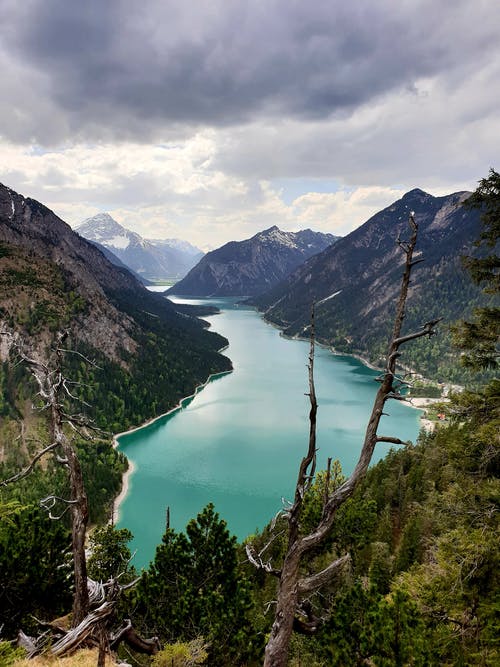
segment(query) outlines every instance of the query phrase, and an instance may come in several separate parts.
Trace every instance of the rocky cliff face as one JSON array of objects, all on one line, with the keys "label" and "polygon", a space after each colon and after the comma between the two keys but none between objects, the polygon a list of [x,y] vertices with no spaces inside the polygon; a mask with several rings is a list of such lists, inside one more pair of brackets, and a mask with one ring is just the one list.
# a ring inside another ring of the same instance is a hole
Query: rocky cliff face
[{"label": "rocky cliff face", "polygon": [[[172,335],[184,339],[186,348],[190,346],[189,337],[192,336],[193,346],[205,347],[210,354],[225,342],[222,338],[204,331],[202,324],[195,318],[179,314],[171,302],[159,295],[150,292],[127,270],[115,266],[91,243],[80,236],[46,207],[33,199],[27,198],[0,184],[0,318],[2,331],[15,332],[30,339],[32,344],[43,348],[56,328],[70,329],[73,338],[90,346],[114,361],[122,364],[127,355],[133,355],[138,350],[138,341],[148,329],[148,320],[162,323]],[[5,343],[2,349],[6,353]]]},{"label": "rocky cliff face", "polygon": [[275,288],[253,300],[268,320],[280,325],[288,335],[299,336],[308,334],[311,303],[316,303],[316,328],[319,338],[343,351],[361,353],[377,361],[377,354],[384,352],[401,277],[403,257],[395,239],[408,236],[408,219],[410,211],[414,211],[419,228],[418,249],[426,261],[415,268],[408,308],[408,326],[418,325],[441,314],[450,320],[463,316],[465,307],[477,298],[478,292],[461,266],[460,256],[473,252],[473,242],[479,234],[479,214],[461,207],[469,193],[460,192],[443,197],[434,197],[416,188],[374,216],[357,229],[301,266]]},{"label": "rocky cliff face", "polygon": [[104,247],[128,267],[142,278],[149,280],[168,280],[181,278],[196,264],[203,255],[199,249],[184,241],[178,239],[150,240],[144,239],[140,235],[125,228],[118,223],[108,213],[101,213],[85,220],[76,230],[79,234],[87,239]]},{"label": "rocky cliff face", "polygon": [[333,235],[306,230],[295,233],[281,231],[278,227],[274,226],[244,241],[228,243],[204,256],[185,278],[172,287],[168,292],[180,295],[199,296],[246,296],[259,294],[275,285],[306,259],[319,252],[337,240]]}]

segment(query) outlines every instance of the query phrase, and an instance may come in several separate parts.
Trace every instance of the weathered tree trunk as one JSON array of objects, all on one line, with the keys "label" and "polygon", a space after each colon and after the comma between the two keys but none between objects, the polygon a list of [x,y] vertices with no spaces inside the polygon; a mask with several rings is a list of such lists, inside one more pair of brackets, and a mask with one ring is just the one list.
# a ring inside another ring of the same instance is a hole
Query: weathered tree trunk
[{"label": "weathered tree trunk", "polygon": [[[304,497],[311,485],[315,470],[316,458],[316,401],[313,376],[314,342],[314,307],[311,318],[311,345],[309,357],[309,380],[311,409],[310,414],[310,431],[308,452],[302,460],[296,485],[294,502],[287,514],[289,526],[287,551],[280,571],[275,570],[271,565],[262,563],[261,559],[250,559],[254,564],[280,576],[278,588],[276,612],[269,639],[265,651],[264,667],[286,667],[290,640],[292,635],[295,617],[301,598],[327,584],[350,558],[349,553],[331,563],[324,570],[304,578],[300,578],[300,565],[302,557],[320,544],[332,530],[337,510],[352,494],[365,475],[371,460],[377,442],[389,442],[395,444],[406,444],[398,438],[378,435],[378,429],[386,401],[390,399],[402,399],[399,389],[405,384],[396,377],[396,362],[400,355],[399,349],[402,344],[423,336],[432,336],[437,320],[425,323],[419,331],[403,336],[401,334],[412,267],[423,259],[413,259],[418,227],[411,213],[410,220],[411,238],[409,242],[396,240],[406,256],[405,265],[391,339],[389,344],[385,369],[379,380],[380,386],[374,401],[359,459],[351,476],[329,495],[325,493],[322,516],[316,528],[306,536],[300,536],[300,518]],[[329,469],[326,487],[328,491]]]},{"label": "weathered tree trunk", "polygon": [[53,440],[60,445],[64,455],[69,474],[71,493],[70,497],[72,520],[72,543],[74,582],[75,591],[73,601],[72,627],[76,627],[86,616],[89,610],[89,603],[85,546],[85,538],[88,519],[88,503],[84,485],[80,462],[73,446],[69,441],[64,431],[61,390],[63,386],[62,372],[59,364],[53,383],[47,375],[45,380],[47,384],[51,414]]},{"label": "weathered tree trunk", "polygon": [[78,458],[72,446],[67,442],[63,449],[67,459],[70,473],[71,493],[71,499],[74,503],[71,508],[72,514],[72,546],[75,593],[73,603],[73,627],[77,626],[89,612],[89,605],[85,548],[85,538],[88,519],[88,505],[87,496],[85,492],[81,468]]},{"label": "weathered tree trunk", "polygon": [[76,627],[87,615],[89,610],[89,603],[85,549],[85,537],[88,520],[88,503],[80,463],[75,449],[65,433],[65,422],[76,428],[76,424],[81,425],[81,419],[65,414],[64,399],[65,395],[74,398],[68,388],[67,383],[62,371],[62,355],[64,351],[60,346],[66,335],[60,333],[57,337],[56,360],[55,369],[50,369],[48,365],[29,357],[20,349],[19,353],[23,361],[27,364],[39,387],[39,395],[45,403],[44,408],[50,410],[50,422],[52,442],[35,456],[27,468],[3,483],[10,483],[29,474],[37,460],[50,451],[58,452],[58,462],[66,467],[68,471],[71,492],[69,500],[50,496],[41,502],[47,502],[46,509],[52,508],[57,500],[65,503],[71,508],[72,526],[72,547],[75,593],[74,593],[72,626]]},{"label": "weathered tree trunk", "polygon": [[295,612],[298,602],[298,585],[300,558],[299,551],[295,549],[292,553],[288,553],[283,564],[282,572],[279,582],[279,592],[275,616],[270,635],[265,651],[264,667],[286,667],[288,652],[288,648],[293,630]]}]

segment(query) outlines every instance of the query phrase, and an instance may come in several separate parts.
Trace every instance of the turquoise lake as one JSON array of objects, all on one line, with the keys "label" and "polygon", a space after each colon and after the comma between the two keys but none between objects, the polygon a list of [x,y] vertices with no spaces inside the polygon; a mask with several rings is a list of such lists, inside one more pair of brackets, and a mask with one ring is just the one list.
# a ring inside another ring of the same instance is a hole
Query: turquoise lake
[{"label": "turquoise lake", "polygon": [[[265,323],[254,309],[236,304],[236,299],[189,300],[193,303],[210,303],[222,309],[220,314],[207,318],[213,329],[229,339],[229,347],[223,352],[233,361],[234,371],[213,379],[192,398],[184,401],[180,409],[139,430],[119,437],[119,447],[134,464],[127,496],[120,506],[118,526],[130,529],[134,535],[132,550],[136,550],[135,567],[147,566],[165,530],[166,507],[170,508],[170,526],[179,531],[211,501],[232,532],[241,539],[263,527],[282,506],[282,499],[291,499],[300,461],[306,450],[308,439],[308,389],[307,360],[309,347],[308,342],[284,339],[277,329]],[[354,358],[337,356],[324,348],[316,347],[315,380],[318,403],[318,469],[324,468],[328,457],[339,460],[345,474],[349,474],[355,465],[376,390],[375,372]],[[383,418],[380,433],[415,442],[419,429],[419,411],[392,400],[386,407],[391,416]],[[389,452],[390,445],[378,444],[374,462]]]}]

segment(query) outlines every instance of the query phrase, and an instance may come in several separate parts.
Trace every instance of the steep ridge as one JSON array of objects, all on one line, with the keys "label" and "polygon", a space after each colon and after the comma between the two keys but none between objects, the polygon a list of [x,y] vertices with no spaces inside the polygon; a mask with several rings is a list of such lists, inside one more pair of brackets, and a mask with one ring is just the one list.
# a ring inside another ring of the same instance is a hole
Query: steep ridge
[{"label": "steep ridge", "polygon": [[[397,237],[405,238],[408,234],[408,219],[410,211],[414,211],[419,228],[418,248],[425,261],[415,268],[408,307],[407,328],[416,327],[435,317],[443,317],[446,324],[460,317],[478,301],[480,293],[461,266],[461,255],[473,252],[473,243],[479,233],[479,214],[461,206],[469,193],[461,192],[442,197],[435,197],[415,188],[385,209],[376,214],[360,227],[301,266],[277,286],[251,301],[263,312],[266,319],[282,327],[288,336],[304,336],[308,333],[311,304],[316,303],[316,331],[319,338],[342,352],[360,354],[377,363],[383,355],[389,335],[389,324],[399,287],[403,255],[396,242]],[[404,355],[424,373],[438,374],[449,351],[440,347],[424,353],[418,344]]]},{"label": "steep ridge", "polygon": [[[117,429],[143,420],[169,408],[181,397],[189,393],[211,373],[230,369],[230,361],[216,352],[228,342],[219,335],[207,331],[203,322],[184,311],[180,313],[173,304],[160,295],[149,292],[128,270],[115,266],[92,244],[80,236],[41,203],[22,196],[0,184],[0,330],[21,336],[42,358],[53,339],[54,331],[68,329],[73,346],[98,359],[100,368],[90,371],[97,386],[92,392],[107,427],[112,412]],[[0,360],[8,360],[11,337],[1,336]],[[114,397],[119,403],[120,409],[111,411]]]},{"label": "steep ridge", "polygon": [[83,221],[76,230],[80,235],[91,241],[104,247],[132,270],[146,280],[168,280],[181,278],[196,264],[203,255],[201,251],[187,242],[179,239],[158,239],[152,240],[144,239],[140,235],[125,228],[117,222],[107,213],[100,213]]},{"label": "steep ridge", "polygon": [[167,293],[194,296],[247,296],[256,295],[274,286],[300,264],[336,241],[334,235],[305,230],[295,233],[282,231],[276,225],[255,235],[249,239],[240,242],[232,241],[204,256],[185,278],[177,283]]}]

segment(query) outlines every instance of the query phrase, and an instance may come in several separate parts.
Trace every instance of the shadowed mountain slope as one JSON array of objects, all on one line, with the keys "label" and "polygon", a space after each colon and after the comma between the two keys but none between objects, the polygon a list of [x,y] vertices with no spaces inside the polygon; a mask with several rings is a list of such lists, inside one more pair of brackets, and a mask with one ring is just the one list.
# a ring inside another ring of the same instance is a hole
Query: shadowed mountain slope
[{"label": "shadowed mountain slope", "polygon": [[[165,411],[207,379],[208,375],[231,368],[229,360],[216,352],[228,342],[222,337],[206,330],[205,324],[186,311],[181,312],[169,301],[160,295],[148,291],[128,270],[115,266],[91,243],[81,237],[44,205],[0,185],[0,329],[13,335],[2,336],[0,354],[1,360],[7,360],[14,336],[21,337],[37,355],[43,358],[57,331],[67,330],[73,346],[99,361],[99,367],[88,370],[95,384],[92,401],[106,426],[122,428]],[[113,409],[114,398],[120,408]]]},{"label": "shadowed mountain slope", "polygon": [[[264,314],[266,319],[280,326],[289,336],[308,336],[311,303],[316,303],[316,331],[319,338],[342,352],[362,354],[376,363],[384,355],[404,260],[395,239],[408,237],[408,219],[410,211],[414,211],[419,228],[418,249],[425,261],[415,267],[408,305],[407,328],[414,328],[435,317],[444,317],[442,330],[446,331],[448,323],[462,316],[479,302],[480,292],[461,265],[461,256],[474,252],[473,244],[479,233],[479,212],[466,209],[461,205],[469,193],[461,192],[442,197],[435,197],[415,188],[385,209],[376,214],[360,227],[305,263],[274,288],[251,300]],[[423,346],[417,344],[405,353],[405,358],[422,372],[436,375],[446,366],[449,355],[449,336],[445,338],[446,343]]]}]

